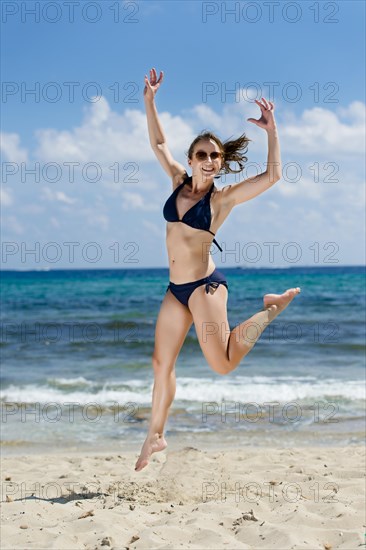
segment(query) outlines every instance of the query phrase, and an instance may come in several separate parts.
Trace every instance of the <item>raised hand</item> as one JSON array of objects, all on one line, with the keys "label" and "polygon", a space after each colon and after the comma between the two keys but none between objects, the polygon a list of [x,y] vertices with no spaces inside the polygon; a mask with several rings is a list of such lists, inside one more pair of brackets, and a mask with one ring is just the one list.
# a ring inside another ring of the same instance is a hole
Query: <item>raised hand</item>
[{"label": "raised hand", "polygon": [[267,102],[265,98],[262,97],[264,104],[257,100],[255,100],[261,110],[261,115],[262,115],[260,119],[248,118],[247,121],[251,122],[262,128],[266,130],[266,131],[274,129],[276,127],[276,123],[274,117],[274,105],[271,101]]},{"label": "raised hand", "polygon": [[164,75],[163,71],[160,71],[160,75],[158,80],[157,78],[157,74],[155,68],[150,69],[150,82],[147,76],[146,74],[144,78],[145,82],[144,95],[147,99],[154,99],[156,93],[159,88],[159,87],[163,80],[164,76]]}]

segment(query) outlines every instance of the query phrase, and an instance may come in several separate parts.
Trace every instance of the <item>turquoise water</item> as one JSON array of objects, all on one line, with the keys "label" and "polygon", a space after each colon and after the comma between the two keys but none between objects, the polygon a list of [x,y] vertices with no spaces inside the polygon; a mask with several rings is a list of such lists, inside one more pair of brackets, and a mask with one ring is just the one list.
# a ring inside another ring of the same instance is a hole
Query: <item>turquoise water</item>
[{"label": "turquoise water", "polygon": [[[1,346],[2,364],[1,372],[2,434],[5,445],[37,444],[62,445],[78,442],[91,443],[117,440],[132,435],[141,439],[147,430],[153,378],[151,363],[156,318],[170,277],[167,269],[65,270],[41,272],[2,272]],[[236,370],[224,378],[210,369],[199,346],[194,326],[190,329],[176,364],[177,390],[167,427],[167,433],[211,432],[215,431],[267,438],[297,432],[336,443],[356,443],[362,439],[365,399],[365,271],[363,267],[328,267],[277,269],[237,269],[217,266],[229,283],[228,318],[231,329],[261,309],[263,295],[269,292],[282,293],[286,288],[300,286],[303,291],[262,335],[255,347]]]}]

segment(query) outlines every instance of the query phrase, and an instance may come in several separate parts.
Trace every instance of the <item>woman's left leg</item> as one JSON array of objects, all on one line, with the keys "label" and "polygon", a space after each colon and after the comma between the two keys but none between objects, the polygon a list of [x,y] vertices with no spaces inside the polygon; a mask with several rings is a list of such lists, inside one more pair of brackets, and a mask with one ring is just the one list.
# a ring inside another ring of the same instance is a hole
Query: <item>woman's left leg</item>
[{"label": "woman's left leg", "polygon": [[289,304],[300,291],[299,287],[290,289],[280,295],[274,294],[269,294],[264,297],[264,308],[254,315],[231,330],[227,318],[227,304],[228,292],[224,285],[220,285],[213,294],[206,294],[204,287],[197,287],[189,299],[188,306],[192,314],[198,339],[203,353],[207,361],[213,370],[220,374],[227,374],[235,369],[239,364],[243,357],[249,353],[263,332],[268,326]]}]

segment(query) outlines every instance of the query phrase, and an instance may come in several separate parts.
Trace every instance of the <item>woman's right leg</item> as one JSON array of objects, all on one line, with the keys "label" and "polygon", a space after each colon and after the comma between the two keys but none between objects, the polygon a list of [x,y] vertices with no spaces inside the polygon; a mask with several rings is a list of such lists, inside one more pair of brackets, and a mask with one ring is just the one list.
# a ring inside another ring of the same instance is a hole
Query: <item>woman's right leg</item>
[{"label": "woman's right leg", "polygon": [[155,343],[152,361],[154,372],[154,383],[152,399],[152,409],[148,434],[142,448],[140,456],[135,465],[135,470],[139,471],[147,465],[150,455],[154,452],[163,450],[167,445],[163,434],[170,407],[173,401],[176,389],[175,366],[176,361],[187,334],[193,322],[193,318],[188,308],[179,302],[168,289],[161,305],[155,328]]}]

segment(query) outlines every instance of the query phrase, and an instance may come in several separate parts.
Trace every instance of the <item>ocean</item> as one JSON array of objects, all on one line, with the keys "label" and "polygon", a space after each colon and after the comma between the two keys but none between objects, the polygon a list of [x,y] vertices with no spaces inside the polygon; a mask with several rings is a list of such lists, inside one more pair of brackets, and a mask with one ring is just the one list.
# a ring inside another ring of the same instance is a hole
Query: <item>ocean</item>
[{"label": "ocean", "polygon": [[[1,359],[2,453],[9,454],[27,450],[78,448],[124,447],[127,443],[143,441],[148,428],[153,380],[151,358],[154,347],[155,322],[169,281],[168,269],[105,269],[99,270],[2,271]],[[300,286],[301,292],[264,332],[252,350],[235,370],[225,377],[215,373],[204,359],[193,324],[176,363],[177,391],[166,426],[165,437],[188,438],[195,434],[208,435],[238,444],[265,445],[275,442],[285,445],[350,445],[364,443],[365,433],[365,267],[296,267],[273,269],[227,268],[217,265],[229,283],[228,318],[231,329],[263,308],[263,294],[281,293],[288,288]]]}]

